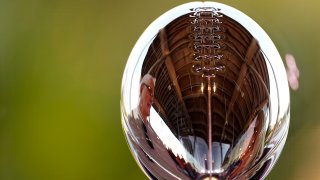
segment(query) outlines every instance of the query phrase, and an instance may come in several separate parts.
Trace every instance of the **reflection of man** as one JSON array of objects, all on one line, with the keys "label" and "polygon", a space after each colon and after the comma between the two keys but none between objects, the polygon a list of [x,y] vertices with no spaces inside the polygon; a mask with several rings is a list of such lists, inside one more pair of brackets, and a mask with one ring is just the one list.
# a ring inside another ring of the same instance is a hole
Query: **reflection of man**
[{"label": "reflection of man", "polygon": [[154,92],[154,88],[155,80],[151,75],[147,74],[142,78],[140,85],[140,92],[139,105],[138,109],[142,119],[145,124],[149,122],[147,122],[147,117],[150,116],[150,112],[151,106],[153,102]]},{"label": "reflection of man", "polygon": [[141,79],[140,84],[139,99],[137,108],[133,109],[131,113],[128,118],[129,128],[131,131],[133,141],[139,145],[142,149],[154,149],[153,143],[150,137],[151,132],[153,135],[155,134],[149,123],[148,118],[150,115],[150,111],[153,101],[154,94],[155,78],[154,78],[149,74],[147,74]]},{"label": "reflection of man", "polygon": [[136,159],[141,167],[145,172],[152,179],[189,179],[186,175],[179,171],[176,164],[170,156],[167,149],[161,141],[151,125],[148,119],[150,115],[150,110],[153,103],[154,97],[155,79],[150,74],[146,74],[140,81],[140,91],[138,104],[137,108],[133,109],[131,113],[128,118],[128,124],[130,133],[128,133],[129,144],[134,153]]},{"label": "reflection of man", "polygon": [[150,128],[150,125],[148,121],[148,117],[150,116],[150,110],[153,102],[154,92],[155,79],[149,74],[147,74],[141,79],[140,86],[140,92],[138,106],[133,112],[132,115],[134,116],[132,120],[136,125],[139,128],[141,128],[140,132],[143,132],[144,136],[140,138],[144,138],[144,139],[152,149],[154,148],[153,144],[150,138],[149,137],[150,130],[148,131]]}]

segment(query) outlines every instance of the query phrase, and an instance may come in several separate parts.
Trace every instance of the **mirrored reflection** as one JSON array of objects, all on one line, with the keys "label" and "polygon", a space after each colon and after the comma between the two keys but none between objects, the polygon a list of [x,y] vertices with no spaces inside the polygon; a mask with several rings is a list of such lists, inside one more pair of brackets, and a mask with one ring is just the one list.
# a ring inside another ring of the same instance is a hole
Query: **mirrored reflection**
[{"label": "mirrored reflection", "polygon": [[237,20],[233,12],[224,5],[213,3],[195,3],[181,6],[178,13],[171,13],[171,18],[165,25],[154,31],[152,38],[143,40],[149,43],[142,47],[135,48],[134,57],[129,60],[124,76],[122,90],[122,104],[123,124],[127,140],[134,157],[147,176],[151,179],[211,179],[262,178],[266,176],[271,169],[279,155],[285,142],[288,127],[289,99],[288,85],[286,81],[284,68],[277,52],[269,53],[274,46],[267,35],[261,37],[250,32],[245,25]]}]

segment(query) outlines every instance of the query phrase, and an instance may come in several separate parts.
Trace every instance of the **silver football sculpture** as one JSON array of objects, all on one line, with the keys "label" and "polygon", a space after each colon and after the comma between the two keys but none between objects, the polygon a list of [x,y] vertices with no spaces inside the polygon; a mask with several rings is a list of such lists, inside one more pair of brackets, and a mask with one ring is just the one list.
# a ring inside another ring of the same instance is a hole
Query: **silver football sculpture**
[{"label": "silver football sculpture", "polygon": [[260,26],[246,15],[238,10],[224,4],[212,2],[192,2],[174,8],[163,14],[150,25],[141,36],[134,47],[129,57],[124,73],[122,83],[121,102],[122,124],[127,141],[134,158],[149,179],[264,179],[276,162],[281,152],[286,140],[289,125],[290,103],[289,90],[285,68],[278,51],[270,38]]}]

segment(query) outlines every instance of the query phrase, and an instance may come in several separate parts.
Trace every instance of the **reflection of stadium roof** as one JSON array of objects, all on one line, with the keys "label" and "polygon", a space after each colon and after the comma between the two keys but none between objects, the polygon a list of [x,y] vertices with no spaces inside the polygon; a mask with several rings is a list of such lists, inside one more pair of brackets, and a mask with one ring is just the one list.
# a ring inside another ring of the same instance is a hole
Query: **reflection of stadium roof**
[{"label": "reflection of stadium roof", "polygon": [[[257,42],[246,29],[232,19],[224,15],[218,18],[211,18],[219,20],[209,25],[201,23],[199,18],[193,18],[188,14],[176,19],[161,30],[155,38],[149,48],[142,67],[142,76],[147,73],[151,73],[156,78],[154,106],[162,117],[168,126],[176,136],[183,136],[194,135],[208,140],[208,83],[207,78],[203,77],[205,65],[218,67],[219,66],[225,68],[221,71],[214,71],[215,77],[210,80],[216,87],[211,99],[212,135],[212,141],[222,141],[226,143],[233,143],[253,119],[256,115],[257,110],[259,110],[268,103],[268,86],[269,82],[266,62]],[[195,53],[204,54],[213,58],[214,63],[204,64],[196,60]],[[195,65],[199,64],[202,65],[199,72],[194,70]],[[201,49],[201,45],[205,45],[209,42],[210,47],[205,49]]]}]

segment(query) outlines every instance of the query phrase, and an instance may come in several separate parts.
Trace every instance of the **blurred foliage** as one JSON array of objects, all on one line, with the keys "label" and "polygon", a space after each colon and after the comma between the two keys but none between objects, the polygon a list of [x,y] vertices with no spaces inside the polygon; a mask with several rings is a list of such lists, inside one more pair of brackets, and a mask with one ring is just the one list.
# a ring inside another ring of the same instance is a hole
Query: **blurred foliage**
[{"label": "blurred foliage", "polygon": [[[123,1],[81,0],[77,1],[65,0],[0,0],[0,179],[9,180],[44,180],[133,179],[146,179],[132,158],[122,132],[120,120],[120,89],[122,74],[126,61],[133,46],[146,27],[161,14],[174,7],[185,2],[181,0],[173,1],[166,0],[160,1],[151,0]],[[291,125],[287,143],[277,164],[267,179],[320,179],[320,175],[317,171],[320,167],[320,146],[318,142],[320,131],[319,114],[315,113],[320,107],[319,85],[320,73],[320,45],[320,36],[319,9],[320,1],[312,0],[303,1],[299,0],[227,1],[220,1],[244,12],[261,25],[274,41],[282,56],[286,53],[292,53],[296,58],[301,74],[299,90],[291,93]]]}]

